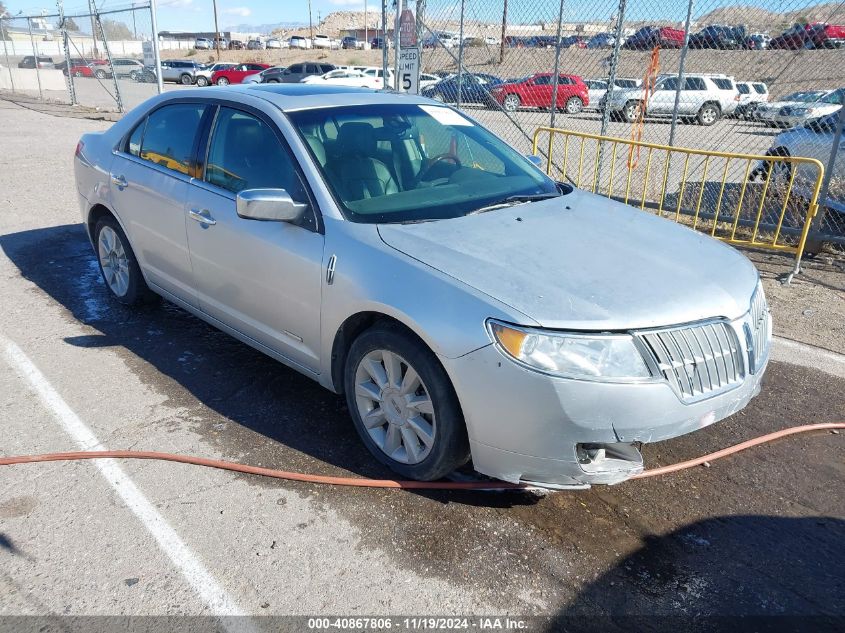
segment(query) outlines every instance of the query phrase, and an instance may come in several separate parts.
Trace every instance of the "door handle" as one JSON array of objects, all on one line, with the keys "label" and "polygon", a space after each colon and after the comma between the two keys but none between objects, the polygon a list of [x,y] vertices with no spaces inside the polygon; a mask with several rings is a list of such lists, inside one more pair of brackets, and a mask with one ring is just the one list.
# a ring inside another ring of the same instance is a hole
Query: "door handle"
[{"label": "door handle", "polygon": [[124,188],[128,186],[128,183],[126,179],[122,174],[118,176],[111,176],[111,180],[114,185],[120,188]]},{"label": "door handle", "polygon": [[188,213],[189,217],[194,220],[202,224],[211,225],[215,225],[217,221],[213,219],[207,209],[198,210],[196,209],[191,209]]}]

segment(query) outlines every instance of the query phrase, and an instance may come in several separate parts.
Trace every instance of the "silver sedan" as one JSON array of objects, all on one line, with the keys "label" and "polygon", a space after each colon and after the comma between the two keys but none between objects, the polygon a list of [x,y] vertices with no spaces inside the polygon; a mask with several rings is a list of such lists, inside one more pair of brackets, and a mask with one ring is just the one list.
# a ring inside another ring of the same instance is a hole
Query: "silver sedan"
[{"label": "silver sedan", "polygon": [[191,89],[153,97],[103,133],[84,134],[76,151],[75,169],[82,215],[108,288],[117,301],[133,305],[163,297],[345,397],[362,442],[377,459],[405,478],[440,479],[471,459],[475,470],[493,477],[557,488],[620,482],[643,469],[637,443],[664,440],[704,427],[742,409],[760,388],[770,344],[770,316],[756,270],[744,256],[713,239],[654,216],[551,180],[528,160],[462,112],[423,98],[333,86],[258,84],[207,91]]}]

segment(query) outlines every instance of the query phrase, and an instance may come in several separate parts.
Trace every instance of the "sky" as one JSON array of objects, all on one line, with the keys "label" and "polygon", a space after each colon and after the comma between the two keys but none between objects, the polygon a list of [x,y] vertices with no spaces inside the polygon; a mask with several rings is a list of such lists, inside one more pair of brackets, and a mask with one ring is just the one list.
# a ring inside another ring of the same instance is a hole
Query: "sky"
[{"label": "sky", "polygon": [[[308,0],[217,0],[220,28],[230,25],[243,24],[308,23]],[[213,31],[212,0],[158,0],[158,25],[160,30]],[[684,0],[628,0],[627,18],[631,20],[657,19],[684,21],[687,4]],[[556,20],[561,0],[509,0],[509,21],[516,23],[528,23]],[[565,21],[609,21],[618,6],[618,0],[563,0]],[[695,0],[694,17],[718,7],[751,5],[777,12],[784,12],[821,3],[811,0]],[[364,0],[311,0],[311,12],[314,24],[330,12],[342,10],[361,11],[364,7]],[[464,0],[468,17],[494,22],[501,14],[502,0]],[[52,14],[57,10],[54,0],[3,0],[11,13],[39,14],[43,8]],[[458,20],[460,0],[427,0],[430,15]],[[89,0],[64,0],[66,14],[86,11]],[[133,0],[92,0],[103,10],[131,5]],[[368,0],[367,5],[372,12],[380,12],[380,0]],[[388,6],[392,6],[394,0],[388,0]],[[415,0],[409,0],[412,8]]]}]

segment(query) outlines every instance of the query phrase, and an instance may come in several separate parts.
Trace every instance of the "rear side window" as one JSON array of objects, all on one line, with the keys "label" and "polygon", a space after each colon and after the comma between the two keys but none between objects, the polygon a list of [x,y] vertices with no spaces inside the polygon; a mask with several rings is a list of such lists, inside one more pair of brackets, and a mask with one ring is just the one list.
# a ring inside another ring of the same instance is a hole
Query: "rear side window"
[{"label": "rear side window", "polygon": [[325,64],[320,66],[321,72],[325,73],[331,71],[335,69],[333,65],[329,64]]},{"label": "rear side window", "polygon": [[729,79],[723,78],[714,78],[713,81],[720,90],[733,90],[734,88],[733,82]]},{"label": "rear side window", "polygon": [[696,91],[702,91],[706,89],[705,85],[704,80],[698,77],[686,77],[684,83],[683,90]]},{"label": "rear side window", "polygon": [[746,84],[737,84],[737,88],[740,94],[750,94],[750,89],[748,85]]},{"label": "rear side window", "polygon": [[755,91],[760,94],[766,94],[767,92],[766,86],[764,84],[756,83],[752,84]]},{"label": "rear side window", "polygon": [[201,104],[173,104],[161,108],[153,112],[148,118],[141,146],[140,158],[186,175],[191,175],[194,141],[205,107]]},{"label": "rear side window", "polygon": [[534,79],[534,85],[549,85],[551,82],[551,77],[546,75],[542,76],[539,76]]},{"label": "rear side window", "polygon": [[313,73],[315,74],[320,72],[319,68],[317,65],[313,64],[308,64],[306,67],[306,72],[309,73]]}]

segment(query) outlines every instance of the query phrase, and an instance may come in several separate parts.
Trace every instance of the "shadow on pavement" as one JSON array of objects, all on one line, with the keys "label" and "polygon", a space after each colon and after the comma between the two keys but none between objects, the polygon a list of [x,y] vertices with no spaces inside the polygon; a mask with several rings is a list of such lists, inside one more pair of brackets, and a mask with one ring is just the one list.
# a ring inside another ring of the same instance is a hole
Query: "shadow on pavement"
[{"label": "shadow on pavement", "polygon": [[[304,376],[223,333],[168,302],[149,308],[128,308],[111,299],[102,281],[90,243],[81,225],[63,225],[0,236],[0,247],[25,277],[70,312],[74,319],[99,331],[95,333],[65,338],[67,344],[89,348],[104,347],[123,348],[144,362],[129,357],[128,362],[133,371],[156,391],[165,393],[173,405],[196,409],[198,400],[206,409],[184,421],[184,425],[201,435],[230,459],[282,469],[341,476],[347,470],[356,476],[393,479],[393,474],[370,457],[353,428],[343,397],[335,395]],[[535,496],[518,491],[504,493],[415,491],[425,497],[444,502],[501,507],[534,503]],[[175,381],[183,389],[173,389],[169,381]]]},{"label": "shadow on pavement", "polygon": [[643,546],[583,588],[577,597],[550,624],[548,631],[667,631],[841,631],[845,625],[845,547],[845,520],[829,517],[809,517],[727,516],[699,521],[662,536],[647,537]]}]

